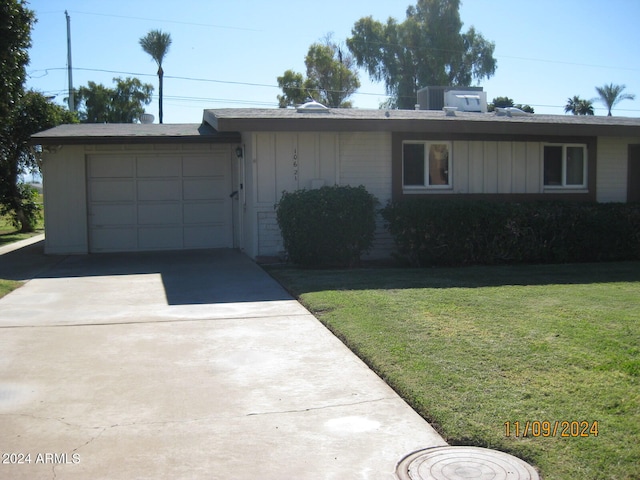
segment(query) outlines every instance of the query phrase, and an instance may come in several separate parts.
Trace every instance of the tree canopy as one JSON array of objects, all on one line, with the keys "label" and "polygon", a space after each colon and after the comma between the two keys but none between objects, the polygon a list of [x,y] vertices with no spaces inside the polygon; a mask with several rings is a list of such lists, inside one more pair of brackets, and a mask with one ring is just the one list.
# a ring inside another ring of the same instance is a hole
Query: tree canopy
[{"label": "tree canopy", "polygon": [[416,6],[409,6],[406,12],[406,18],[402,23],[391,17],[384,24],[368,16],[357,21],[352,29],[352,37],[347,40],[347,46],[354,55],[357,65],[365,68],[374,81],[384,81],[387,92],[392,98],[392,104],[401,109],[414,109],[418,89],[427,86],[444,85],[469,86],[472,81],[491,77],[495,72],[497,63],[493,55],[495,45],[487,40],[473,27],[461,34],[462,24],[459,14],[460,0],[418,0]]},{"label": "tree canopy", "polygon": [[283,95],[278,95],[279,106],[282,108],[304,103],[309,97],[329,107],[340,107],[347,108],[353,106],[348,99],[360,86],[353,56],[347,52],[343,52],[342,48],[328,37],[324,43],[315,43],[311,45],[305,58],[306,72],[306,79],[302,74],[289,69],[277,79],[279,87],[283,90]]},{"label": "tree canopy", "polygon": [[64,123],[78,123],[75,114],[62,107],[51,102],[39,92],[29,91],[23,94],[15,104],[10,116],[8,125],[2,146],[2,157],[0,161],[0,210],[3,214],[11,216],[16,227],[23,231],[32,231],[39,208],[33,197],[33,193],[29,186],[21,184],[20,175],[39,169],[39,152],[30,142],[31,135]]},{"label": "tree canopy", "polygon": [[29,171],[38,168],[37,158],[38,152],[30,143],[31,135],[59,124],[76,120],[74,115],[62,107],[52,104],[40,93],[24,90],[26,75],[26,66],[29,61],[28,49],[31,45],[31,29],[36,20],[33,12],[26,7],[26,2],[19,0],[6,0],[0,3],[0,213],[11,216],[16,227],[23,231],[31,231],[40,206],[34,201],[34,193],[30,186],[21,183],[20,176]]},{"label": "tree canopy", "polygon": [[565,113],[571,113],[574,115],[594,115],[594,109],[591,100],[583,99],[576,95],[568,99],[567,103],[564,109]]},{"label": "tree canopy", "polygon": [[80,120],[84,123],[132,123],[139,120],[141,115],[145,112],[144,106],[151,102],[153,89],[152,84],[143,84],[139,79],[128,77],[124,79],[117,77],[112,80],[116,83],[115,88],[109,88],[91,81],[85,86],[80,87],[76,93],[77,108]]},{"label": "tree canopy", "polygon": [[34,13],[26,7],[22,0],[6,0],[0,3],[0,126],[5,127],[9,116],[16,103],[23,94],[23,86],[26,76],[25,68],[29,61],[28,49],[31,45],[31,28],[36,21]]}]

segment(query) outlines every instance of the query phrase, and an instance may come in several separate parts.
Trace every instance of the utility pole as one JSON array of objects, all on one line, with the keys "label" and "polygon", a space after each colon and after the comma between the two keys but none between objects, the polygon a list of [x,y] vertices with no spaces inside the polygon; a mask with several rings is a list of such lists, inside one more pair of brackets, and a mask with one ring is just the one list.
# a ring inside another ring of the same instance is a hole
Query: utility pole
[{"label": "utility pole", "polygon": [[66,22],[67,28],[67,40],[68,74],[68,107],[71,112],[75,111],[75,106],[73,85],[72,74],[72,65],[71,44],[71,40],[70,17],[65,9]]}]

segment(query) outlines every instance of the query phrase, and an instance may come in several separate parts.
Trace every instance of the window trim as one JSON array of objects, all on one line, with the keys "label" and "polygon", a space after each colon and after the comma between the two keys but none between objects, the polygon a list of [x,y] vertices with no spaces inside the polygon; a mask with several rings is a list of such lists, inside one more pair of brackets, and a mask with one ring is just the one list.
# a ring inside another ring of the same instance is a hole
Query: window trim
[{"label": "window trim", "polygon": [[[452,166],[453,160],[453,142],[446,140],[439,141],[437,140],[402,140],[401,177],[402,187],[403,193],[421,193],[427,191],[446,191],[453,190],[453,170]],[[404,156],[404,144],[418,144],[424,146],[424,156],[423,161],[425,176],[423,185],[404,185],[404,178],[405,169]],[[445,185],[431,185],[428,183],[429,165],[428,153],[431,145],[443,145],[447,145],[448,155],[448,164],[447,177],[448,183]]]},{"label": "window trim", "polygon": [[[588,167],[589,163],[588,156],[588,148],[587,144],[577,143],[543,143],[541,150],[541,161],[542,173],[541,178],[543,191],[561,191],[568,190],[572,191],[581,190],[587,190],[589,185],[588,172]],[[562,185],[549,185],[545,184],[544,172],[545,170],[545,147],[562,147],[562,170],[561,175]],[[571,184],[567,185],[567,148],[571,147],[580,147],[583,151],[583,183],[579,185]]]}]

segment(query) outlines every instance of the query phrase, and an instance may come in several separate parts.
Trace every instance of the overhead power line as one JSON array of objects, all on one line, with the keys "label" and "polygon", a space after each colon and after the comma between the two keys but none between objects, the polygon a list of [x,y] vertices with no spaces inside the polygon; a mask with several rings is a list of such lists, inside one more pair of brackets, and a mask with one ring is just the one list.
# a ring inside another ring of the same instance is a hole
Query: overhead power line
[{"label": "overhead power line", "polygon": [[[179,102],[193,102],[197,101],[210,102],[220,102],[257,105],[276,106],[278,102],[251,101],[247,100],[221,99],[201,97],[190,97],[184,96],[166,97],[164,98],[170,98],[174,101]],[[245,86],[273,88],[280,89],[279,85],[213,79],[164,75],[164,78],[189,81],[204,82]],[[156,74],[118,71],[105,69],[101,69],[74,67],[74,70],[96,72],[123,75],[128,75],[144,77],[156,77]],[[564,108],[566,105],[547,105],[524,102],[523,104],[527,104],[533,107],[550,108]],[[356,92],[352,95],[359,95],[383,97],[390,97],[386,94],[365,92]],[[617,107],[616,111],[633,112],[640,112],[638,109],[626,109]],[[56,67],[52,68],[44,69],[45,72],[60,70],[66,70],[66,67]],[[28,75],[32,76],[33,73],[42,71],[44,70],[35,70]],[[33,77],[37,79],[42,77]]]},{"label": "overhead power line", "polygon": [[118,18],[122,19],[137,20],[177,24],[193,26],[197,26],[211,28],[225,29],[247,31],[260,32],[260,30],[243,27],[229,26],[182,21],[162,19],[158,19],[121,15],[77,11],[73,10],[72,13],[76,14],[96,16]]}]

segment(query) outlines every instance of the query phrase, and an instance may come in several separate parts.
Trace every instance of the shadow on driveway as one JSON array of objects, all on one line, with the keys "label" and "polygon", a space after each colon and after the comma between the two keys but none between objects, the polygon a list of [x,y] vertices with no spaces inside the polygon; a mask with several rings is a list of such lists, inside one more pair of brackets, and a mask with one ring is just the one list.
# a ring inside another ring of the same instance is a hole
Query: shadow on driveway
[{"label": "shadow on driveway", "polygon": [[[44,255],[43,241],[0,256],[0,278],[23,281],[35,278],[57,279],[62,278],[126,276],[160,274],[168,305],[188,305],[291,300],[290,296],[258,266],[243,254],[235,250],[227,249],[98,254],[66,256]],[[127,282],[121,282],[122,288],[126,288]]]}]

